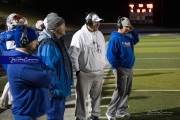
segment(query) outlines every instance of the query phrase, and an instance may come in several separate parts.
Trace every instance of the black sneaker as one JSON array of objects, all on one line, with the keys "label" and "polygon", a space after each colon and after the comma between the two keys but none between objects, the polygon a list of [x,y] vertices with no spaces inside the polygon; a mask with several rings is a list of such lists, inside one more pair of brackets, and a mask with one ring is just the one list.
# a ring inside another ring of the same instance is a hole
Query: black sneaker
[{"label": "black sneaker", "polygon": [[89,120],[100,120],[99,117],[93,116],[91,116]]}]

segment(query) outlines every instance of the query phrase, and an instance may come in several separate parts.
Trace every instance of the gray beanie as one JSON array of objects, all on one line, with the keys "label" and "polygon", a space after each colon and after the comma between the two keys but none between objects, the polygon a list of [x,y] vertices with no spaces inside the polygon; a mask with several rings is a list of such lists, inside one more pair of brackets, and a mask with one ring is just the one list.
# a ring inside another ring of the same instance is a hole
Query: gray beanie
[{"label": "gray beanie", "polygon": [[59,26],[64,23],[65,23],[65,20],[61,17],[59,17],[57,13],[54,13],[52,12],[48,14],[46,18],[47,22],[47,27],[46,25],[47,29],[49,29],[51,30]]}]

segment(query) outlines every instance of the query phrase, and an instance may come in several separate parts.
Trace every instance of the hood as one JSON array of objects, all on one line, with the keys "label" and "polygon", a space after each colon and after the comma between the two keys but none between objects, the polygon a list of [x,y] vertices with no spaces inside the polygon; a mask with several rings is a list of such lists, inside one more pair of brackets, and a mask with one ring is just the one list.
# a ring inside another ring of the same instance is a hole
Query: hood
[{"label": "hood", "polygon": [[121,36],[121,34],[119,32],[115,31],[113,31],[110,36],[116,35],[117,36]]},{"label": "hood", "polygon": [[40,42],[44,39],[49,38],[51,38],[51,35],[45,30],[41,31],[43,32],[39,32],[38,41],[39,42]]}]

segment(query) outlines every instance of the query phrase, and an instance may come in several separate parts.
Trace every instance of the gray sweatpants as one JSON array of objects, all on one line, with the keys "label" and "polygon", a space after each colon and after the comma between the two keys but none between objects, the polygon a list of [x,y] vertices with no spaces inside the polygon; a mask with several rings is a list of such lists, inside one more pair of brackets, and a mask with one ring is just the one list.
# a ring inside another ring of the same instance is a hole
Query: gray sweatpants
[{"label": "gray sweatpants", "polygon": [[76,120],[86,120],[86,105],[87,97],[89,96],[91,100],[91,104],[87,104],[90,105],[91,105],[91,110],[93,111],[89,111],[91,115],[99,117],[101,115],[100,104],[101,94],[102,90],[103,78],[103,71],[102,71],[98,74],[86,73],[82,71],[81,70],[78,76],[77,75],[76,92],[76,103],[75,112]]},{"label": "gray sweatpants", "polygon": [[115,113],[120,114],[121,112],[125,112],[128,107],[128,98],[130,94],[132,85],[133,71],[132,69],[122,68],[124,67],[119,67],[118,70],[114,69],[113,72],[115,76],[116,82],[116,87],[113,93],[110,104],[109,105],[107,110],[107,114],[111,116],[115,116],[117,114]]}]

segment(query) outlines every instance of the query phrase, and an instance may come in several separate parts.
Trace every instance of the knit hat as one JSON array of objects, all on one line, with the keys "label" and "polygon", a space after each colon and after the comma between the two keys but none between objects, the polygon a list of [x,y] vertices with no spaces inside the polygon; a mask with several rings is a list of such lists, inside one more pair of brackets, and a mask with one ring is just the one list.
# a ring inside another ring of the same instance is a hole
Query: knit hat
[{"label": "knit hat", "polygon": [[[15,33],[14,40],[15,38],[15,43],[17,48],[20,47],[24,47],[26,46],[22,46],[22,42],[22,40],[21,42],[22,38],[27,40],[27,42],[25,41],[27,43],[23,43],[24,44],[28,44],[35,40],[37,40],[38,37],[36,31],[34,29],[30,28],[25,25],[18,25],[16,28]],[[23,38],[24,37],[26,38]]]},{"label": "knit hat", "polygon": [[49,13],[45,19],[46,19],[47,24],[47,26],[45,22],[45,26],[48,27],[46,28],[51,30],[59,26],[64,23],[65,23],[65,20],[61,17],[59,17],[57,13],[52,12],[50,13]]}]

